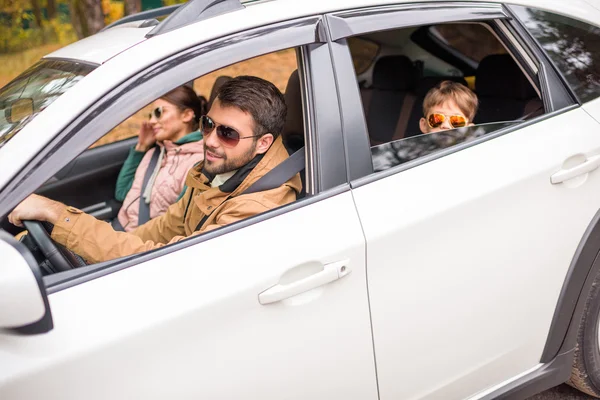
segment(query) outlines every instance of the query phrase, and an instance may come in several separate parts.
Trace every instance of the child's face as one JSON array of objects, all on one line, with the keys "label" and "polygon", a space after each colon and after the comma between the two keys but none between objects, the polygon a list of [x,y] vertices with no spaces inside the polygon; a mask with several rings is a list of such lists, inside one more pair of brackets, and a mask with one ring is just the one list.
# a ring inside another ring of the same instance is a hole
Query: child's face
[{"label": "child's face", "polygon": [[[420,126],[421,132],[425,134],[429,133],[438,132],[455,128],[450,122],[450,116],[459,116],[465,119],[464,126],[472,124],[456,104],[453,100],[449,100],[441,104],[436,105],[428,110],[427,115],[423,118],[420,119]],[[432,114],[443,114],[445,118],[442,124],[437,127],[433,127],[429,124],[428,119]]]}]

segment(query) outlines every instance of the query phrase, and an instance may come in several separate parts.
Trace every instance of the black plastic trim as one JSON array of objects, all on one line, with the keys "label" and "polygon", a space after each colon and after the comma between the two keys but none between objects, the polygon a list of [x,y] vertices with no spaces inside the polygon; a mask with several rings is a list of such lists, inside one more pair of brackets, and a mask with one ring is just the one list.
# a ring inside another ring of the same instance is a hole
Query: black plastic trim
[{"label": "black plastic trim", "polygon": [[369,32],[381,31],[421,25],[427,25],[451,21],[455,22],[489,20],[503,18],[508,18],[500,4],[455,2],[441,2],[439,3],[421,3],[368,8],[328,14],[327,18],[332,41]]},{"label": "black plastic trim", "polygon": [[35,259],[28,249],[21,242],[17,241],[14,237],[2,230],[0,230],[0,240],[4,241],[16,249],[24,258],[30,267],[35,278],[43,300],[45,309],[45,313],[41,319],[31,324],[15,328],[7,329],[7,331],[25,335],[30,335],[46,333],[53,329],[53,322],[50,305],[48,300],[47,291],[44,285],[42,274]]},{"label": "black plastic trim", "polygon": [[477,145],[486,141],[491,140],[496,138],[539,122],[579,107],[578,105],[572,105],[554,112],[545,114],[540,116],[499,130],[472,141],[456,145],[448,148],[408,162],[399,165],[380,172],[373,173],[351,182],[351,187],[354,189],[384,178],[388,177],[421,165],[434,160]]},{"label": "black plastic trim", "polygon": [[574,349],[557,356],[549,362],[541,366],[533,371],[494,391],[484,396],[477,399],[479,400],[523,400],[541,392],[563,383],[569,379],[574,355]]},{"label": "black plastic trim", "polygon": [[600,209],[596,214],[583,235],[575,253],[568,271],[557,303],[545,346],[540,362],[547,362],[553,358],[559,353],[574,348],[576,344],[578,330],[589,291],[595,277],[600,271]]},{"label": "black plastic trim", "polygon": [[189,0],[180,7],[175,10],[164,20],[160,23],[146,35],[147,38],[169,32],[190,24],[210,18],[221,14],[238,10],[245,8],[238,0]]},{"label": "black plastic trim", "polygon": [[342,119],[342,129],[344,137],[348,174],[348,181],[352,181],[373,173],[373,165],[370,150],[369,138],[364,111],[350,52],[345,38],[330,44],[332,60],[334,68]]},{"label": "black plastic trim", "polygon": [[6,186],[0,194],[0,215],[4,215],[13,208],[26,196],[38,188],[62,168],[67,160],[72,160],[108,131],[135,112],[147,105],[149,99],[159,98],[163,94],[200,76],[225,66],[254,57],[283,49],[297,47],[314,42],[320,16],[303,18],[254,29],[201,44],[171,57],[133,76],[110,91],[101,99],[79,116],[60,133],[31,160]]},{"label": "black plastic trim", "polygon": [[[513,5],[505,5],[506,13],[511,16],[511,27],[516,30],[518,34],[516,36],[521,38],[526,41],[530,50],[534,52],[538,59],[542,60],[546,66],[545,69],[546,78],[549,85],[548,89],[552,94],[553,102],[553,106],[558,109],[565,105],[562,104],[564,98],[567,98],[569,103],[575,102],[581,104],[580,100],[554,62],[543,49],[539,42],[525,27],[516,14],[512,9]],[[556,94],[553,92],[563,92]]]},{"label": "black plastic trim", "polygon": [[330,190],[299,200],[295,202],[208,232],[204,234],[190,237],[174,244],[143,253],[75,269],[43,277],[48,295],[72,287],[93,280],[130,267],[206,241],[275,217],[310,205],[323,200],[350,191],[349,184],[344,184]]},{"label": "black plastic trim", "polygon": [[116,26],[131,22],[153,19],[171,14],[172,13],[182,6],[182,4],[177,4],[175,5],[167,6],[145,11],[137,13],[132,15],[126,16],[108,25],[99,31],[101,32],[110,29]]}]

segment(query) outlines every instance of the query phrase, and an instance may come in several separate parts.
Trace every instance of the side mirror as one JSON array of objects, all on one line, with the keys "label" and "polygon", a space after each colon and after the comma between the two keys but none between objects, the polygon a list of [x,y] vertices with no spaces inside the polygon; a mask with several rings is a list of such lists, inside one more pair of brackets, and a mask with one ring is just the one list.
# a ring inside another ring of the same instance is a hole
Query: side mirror
[{"label": "side mirror", "polygon": [[30,116],[34,113],[34,106],[32,98],[19,98],[11,103],[4,111],[5,113],[5,119],[10,123],[16,123]]},{"label": "side mirror", "polygon": [[53,329],[53,323],[46,291],[42,279],[38,264],[27,248],[6,232],[0,231],[0,293],[0,329],[10,329],[18,333],[29,334],[45,333]]}]

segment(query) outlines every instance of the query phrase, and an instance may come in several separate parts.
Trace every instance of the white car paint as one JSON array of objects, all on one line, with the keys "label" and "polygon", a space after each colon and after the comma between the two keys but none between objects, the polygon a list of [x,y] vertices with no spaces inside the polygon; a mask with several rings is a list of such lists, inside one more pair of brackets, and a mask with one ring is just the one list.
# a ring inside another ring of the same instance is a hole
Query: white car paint
[{"label": "white car paint", "polygon": [[[600,170],[561,184],[551,185],[550,178],[568,158],[580,154],[590,157],[600,154],[600,125],[581,109],[576,109],[353,190],[367,242],[368,284],[381,399],[462,399],[530,369],[539,363],[562,285],[580,239],[600,205]],[[398,375],[404,377],[402,386],[397,384]]]},{"label": "white car paint", "polygon": [[[49,297],[55,326],[48,334],[33,336],[0,335],[0,399],[131,399],[200,398],[221,399],[244,398],[283,399],[332,398],[376,400],[377,394],[366,285],[365,252],[364,239],[351,194],[347,192],[326,200],[168,255],[62,291]],[[297,266],[306,274],[325,264],[347,259],[350,273],[339,280],[292,298],[265,306],[258,302],[258,294],[279,282],[281,276]],[[64,387],[64,381],[71,382],[67,391]],[[300,244],[311,252],[301,251]]]},{"label": "white car paint", "polygon": [[[569,112],[337,196],[89,282],[49,295],[55,328],[47,334],[35,336],[0,335],[0,398],[90,399],[119,398],[325,398],[374,399],[378,397],[374,355],[376,359],[380,398],[457,399],[486,391],[536,368],[567,269],[576,247],[600,200],[599,171],[562,184],[550,185],[550,177],[571,156],[600,154],[597,120],[600,102],[594,101]],[[104,63],[45,110],[0,150],[0,187],[4,186],[30,159],[76,117],[127,77],[182,49],[252,27],[340,9],[397,3],[393,1],[266,1],[146,40],[132,32],[125,47],[107,47],[84,56]],[[275,304],[259,305],[259,295],[294,270],[300,273],[348,259],[351,273],[325,286]],[[553,10],[589,21],[598,21],[600,12],[583,1],[517,1],[512,2]],[[61,56],[82,57],[76,45],[63,49]],[[273,240],[267,246],[259,240],[265,236]],[[65,394],[65,378],[73,383]]]}]

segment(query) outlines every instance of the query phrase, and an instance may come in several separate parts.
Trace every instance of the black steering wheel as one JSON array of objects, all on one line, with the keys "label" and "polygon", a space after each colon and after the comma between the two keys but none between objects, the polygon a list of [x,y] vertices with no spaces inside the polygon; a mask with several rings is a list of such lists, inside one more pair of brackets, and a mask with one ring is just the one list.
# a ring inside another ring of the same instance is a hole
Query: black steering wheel
[{"label": "black steering wheel", "polygon": [[87,265],[84,259],[78,255],[72,252],[68,249],[52,240],[50,235],[54,227],[51,223],[30,220],[28,221],[22,221],[30,236],[42,253],[51,264],[52,272],[60,272]]}]

